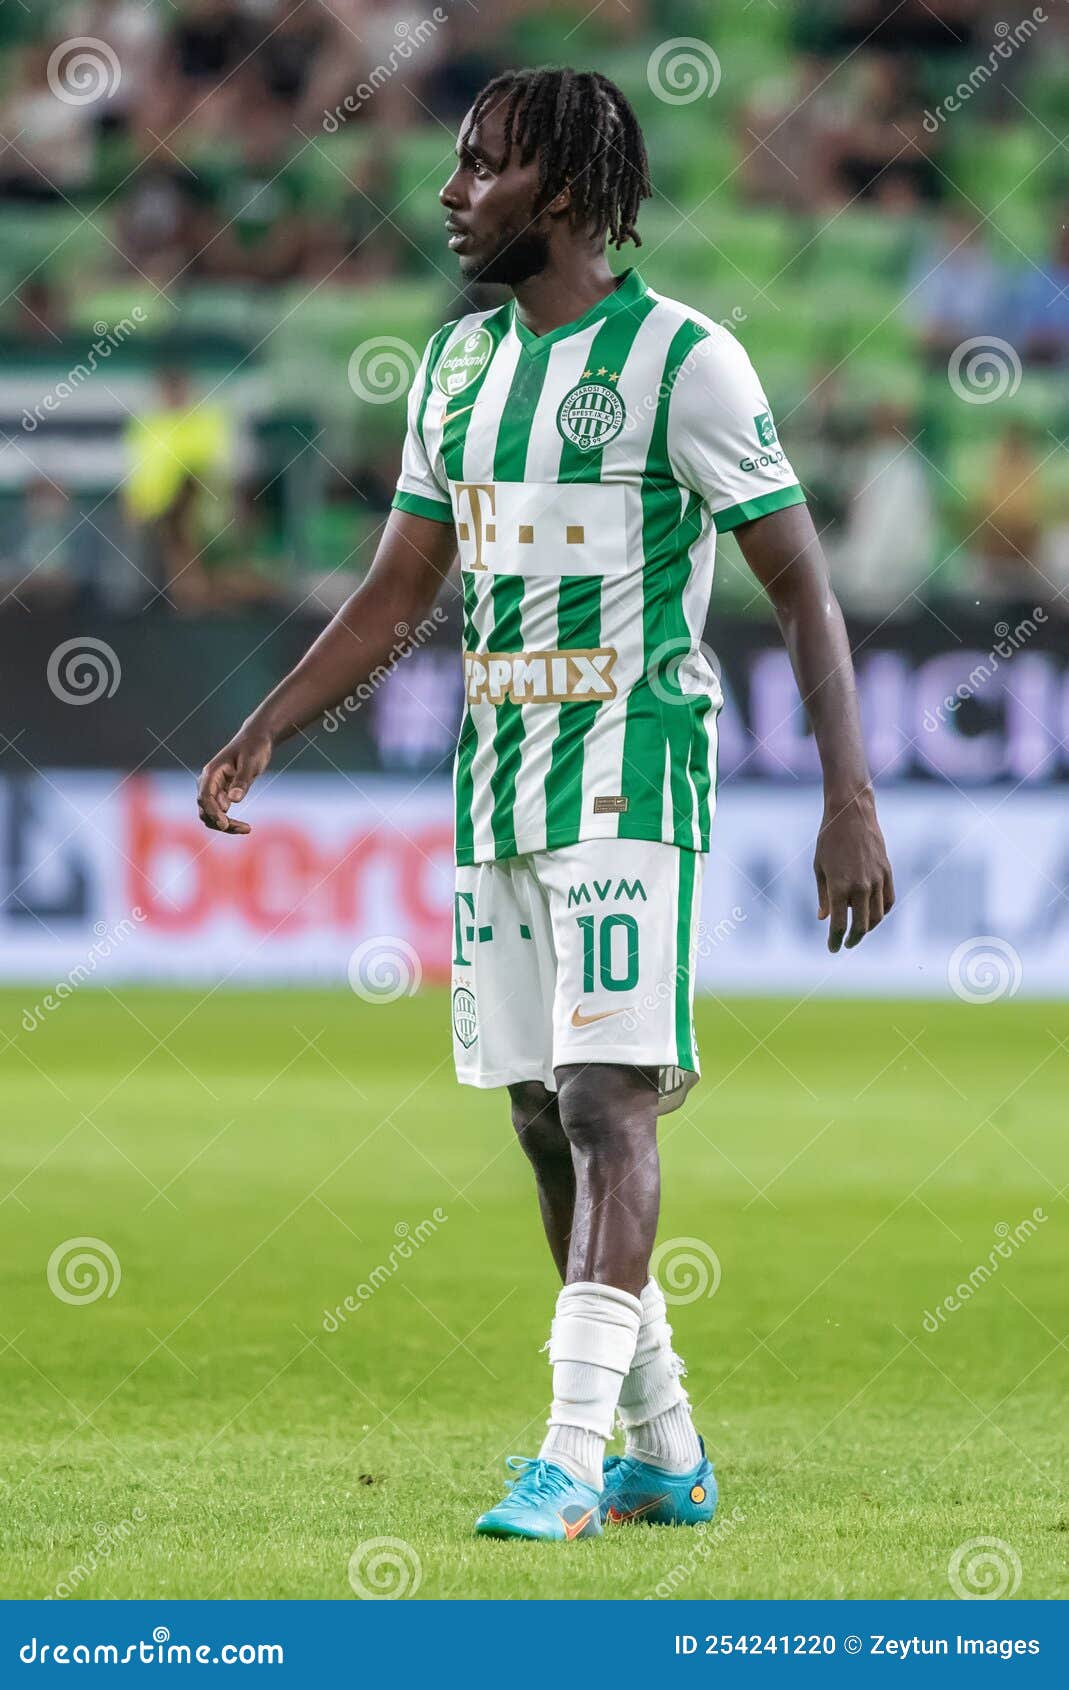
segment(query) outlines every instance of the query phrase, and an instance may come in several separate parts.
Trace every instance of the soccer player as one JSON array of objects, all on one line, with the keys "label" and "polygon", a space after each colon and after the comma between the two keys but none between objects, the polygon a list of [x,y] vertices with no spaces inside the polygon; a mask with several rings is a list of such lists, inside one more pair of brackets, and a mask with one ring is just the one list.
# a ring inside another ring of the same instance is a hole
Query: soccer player
[{"label": "soccer player", "polygon": [[[892,880],[864,755],[849,644],[810,517],[749,358],[729,331],[608,266],[605,245],[637,241],[636,216],[651,187],[642,132],[624,94],[601,74],[542,69],[502,75],[483,89],[460,129],[456,168],[439,195],[463,277],[509,287],[510,303],[449,323],[431,338],[413,385],[395,505],[367,579],[297,665],[202,772],[198,802],[206,826],[233,834],[250,830],[232,814],[282,741],[313,723],[391,656],[398,623],[420,624],[459,552],[464,606],[465,711],[455,762],[456,835],[452,1015],[457,1074],[463,1084],[509,1088],[515,1130],[533,1167],[548,1244],[563,1282],[551,1328],[552,1410],[539,1456],[509,1459],[517,1477],[475,1529],[489,1535],[565,1540],[599,1534],[605,1519],[687,1524],[712,1518],[717,1482],[693,1424],[660,1288],[647,1276],[659,1204],[658,1109],[679,1102],[698,1072],[692,1016],[697,917],[713,807],[718,683],[701,650],[718,532],[732,531],[778,617],[821,756],[825,802],[813,868],[830,951],[855,946],[891,909]],[[617,1413],[626,1432],[625,1455],[603,1460]]]}]

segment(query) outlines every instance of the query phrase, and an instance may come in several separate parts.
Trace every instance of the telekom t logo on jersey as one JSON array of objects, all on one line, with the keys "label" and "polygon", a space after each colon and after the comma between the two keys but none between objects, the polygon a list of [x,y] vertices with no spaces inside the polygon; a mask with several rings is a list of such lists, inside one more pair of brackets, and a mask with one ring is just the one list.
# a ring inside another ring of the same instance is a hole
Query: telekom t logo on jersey
[{"label": "telekom t logo on jersey", "polygon": [[[457,534],[459,542],[474,545],[474,555],[470,563],[464,565],[474,570],[485,570],[488,566],[484,553],[484,545],[496,543],[498,536],[497,486],[493,483],[457,483],[455,487],[457,510]],[[555,524],[553,511],[547,508],[541,515],[537,525],[539,533],[544,542],[548,526],[550,539],[555,542],[562,540],[565,546],[584,546],[586,542],[586,524],[569,521],[558,513]],[[535,521],[518,520],[514,517],[506,526],[511,530],[504,538],[521,547],[534,547],[536,539],[536,525]],[[553,486],[552,492],[559,505],[558,490]]]},{"label": "telekom t logo on jersey", "polygon": [[494,517],[496,510],[495,484],[456,483],[458,509],[462,500],[466,502],[470,519],[458,521],[458,539],[464,543],[473,538],[475,550],[473,569],[486,569],[483,555],[483,541],[493,542],[496,538],[496,527],[493,521],[484,521],[484,498],[486,518]]}]

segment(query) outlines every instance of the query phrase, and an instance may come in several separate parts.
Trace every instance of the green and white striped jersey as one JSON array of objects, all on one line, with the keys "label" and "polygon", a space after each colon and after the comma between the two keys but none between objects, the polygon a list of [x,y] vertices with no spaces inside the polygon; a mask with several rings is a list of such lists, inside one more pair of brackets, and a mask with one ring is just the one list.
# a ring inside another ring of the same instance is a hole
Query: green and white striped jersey
[{"label": "green and white striped jersey", "polygon": [[706,851],[713,805],[718,681],[700,646],[712,585],[716,533],[805,498],[777,440],[769,406],[746,353],[729,332],[682,304],[659,296],[628,270],[615,292],[576,321],[538,338],[522,327],[511,304],[446,325],[430,341],[410,393],[407,438],[394,506],[455,525],[463,579],[466,704],[455,763],[456,861],[466,865],[608,836],[658,840]]}]

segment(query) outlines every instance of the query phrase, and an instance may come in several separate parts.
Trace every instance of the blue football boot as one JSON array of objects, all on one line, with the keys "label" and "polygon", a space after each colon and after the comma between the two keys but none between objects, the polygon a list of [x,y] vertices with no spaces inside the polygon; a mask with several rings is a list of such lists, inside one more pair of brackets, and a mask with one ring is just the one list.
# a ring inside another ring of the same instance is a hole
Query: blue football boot
[{"label": "blue football boot", "polygon": [[561,1467],[544,1459],[509,1456],[505,1465],[518,1475],[508,1482],[508,1493],[501,1502],[478,1518],[475,1524],[475,1533],[493,1537],[567,1541],[577,1538],[601,1535],[600,1493],[575,1479]]}]

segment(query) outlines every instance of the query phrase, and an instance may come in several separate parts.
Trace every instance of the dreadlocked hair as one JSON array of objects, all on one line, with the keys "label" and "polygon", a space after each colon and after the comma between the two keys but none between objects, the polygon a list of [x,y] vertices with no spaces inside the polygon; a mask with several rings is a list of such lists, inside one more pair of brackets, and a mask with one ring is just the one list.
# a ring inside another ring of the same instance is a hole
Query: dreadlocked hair
[{"label": "dreadlocked hair", "polygon": [[548,203],[567,186],[571,191],[572,223],[606,233],[617,250],[627,241],[642,245],[635,226],[641,201],[651,195],[648,159],[641,129],[628,99],[614,83],[598,72],[578,72],[565,68],[541,68],[506,72],[489,82],[475,99],[466,136],[493,107],[503,106],[506,158],[513,145],[518,146],[522,165],[538,156],[540,196]]}]

